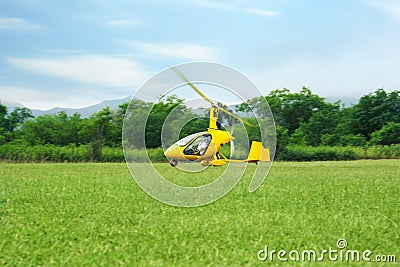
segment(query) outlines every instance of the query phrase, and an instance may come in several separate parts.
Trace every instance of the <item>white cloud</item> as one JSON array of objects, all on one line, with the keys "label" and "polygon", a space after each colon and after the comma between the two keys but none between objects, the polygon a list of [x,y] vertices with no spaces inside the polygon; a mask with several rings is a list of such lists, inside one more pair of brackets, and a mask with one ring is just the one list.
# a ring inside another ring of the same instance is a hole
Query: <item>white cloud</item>
[{"label": "white cloud", "polygon": [[216,49],[212,47],[204,46],[195,44],[183,43],[163,43],[155,44],[151,43],[136,42],[130,44],[142,50],[147,53],[151,54],[162,55],[162,56],[178,58],[187,60],[191,60],[210,61],[218,59],[220,56],[220,52]]},{"label": "white cloud", "polygon": [[9,58],[8,62],[14,66],[23,69],[34,72],[81,82],[100,85],[118,87],[130,87],[140,85],[148,76],[148,75],[141,65],[132,61],[116,57],[97,55],[80,55],[78,56],[69,56],[54,58]]},{"label": "white cloud", "polygon": [[400,1],[398,0],[366,0],[366,3],[372,6],[382,10],[391,15],[395,17],[400,19]]},{"label": "white cloud", "polygon": [[20,18],[0,18],[0,30],[19,31],[34,31],[42,29],[42,26],[28,22],[27,20]]},{"label": "white cloud", "polygon": [[399,53],[393,53],[391,48],[387,47],[387,55],[381,55],[375,54],[358,46],[358,50],[349,52],[331,59],[322,58],[316,59],[312,59],[301,57],[294,58],[284,64],[277,67],[272,65],[267,69],[261,69],[254,73],[255,80],[262,90],[268,92],[274,89],[286,87],[294,91],[300,90],[302,86],[310,86],[314,92],[324,97],[337,98],[353,98],[357,99],[361,96],[382,87],[388,90],[398,89],[398,70],[400,66],[400,60]]},{"label": "white cloud", "polygon": [[105,25],[111,27],[129,27],[136,26],[138,23],[138,21],[131,19],[121,19],[117,20],[112,20],[105,22]]},{"label": "white cloud", "polygon": [[0,101],[3,103],[17,103],[22,104],[27,107],[33,109],[47,110],[55,107],[76,108],[81,108],[90,106],[101,102],[105,100],[117,99],[121,99],[133,93],[131,92],[118,91],[116,94],[115,90],[101,90],[94,88],[89,88],[85,87],[79,88],[69,88],[59,89],[40,87],[0,86]]},{"label": "white cloud", "polygon": [[274,16],[278,16],[279,14],[278,12],[274,11],[265,10],[253,8],[248,8],[244,10],[248,13],[259,15],[271,17]]},{"label": "white cloud", "polygon": [[[45,92],[47,93],[42,92],[38,89],[34,88],[21,87],[7,86],[0,86],[0,92],[2,96],[1,100],[5,102],[10,102],[19,103],[29,108],[49,109],[54,107],[54,100],[58,97],[55,97],[56,91]],[[58,99],[61,100],[66,99],[59,96]]]}]

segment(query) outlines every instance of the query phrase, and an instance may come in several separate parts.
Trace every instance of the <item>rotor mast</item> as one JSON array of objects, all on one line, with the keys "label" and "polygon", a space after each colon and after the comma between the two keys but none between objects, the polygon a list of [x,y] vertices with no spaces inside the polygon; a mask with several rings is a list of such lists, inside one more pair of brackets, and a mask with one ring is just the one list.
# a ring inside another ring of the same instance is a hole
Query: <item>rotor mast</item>
[{"label": "rotor mast", "polygon": [[199,95],[207,102],[211,104],[210,112],[210,116],[209,129],[213,129],[218,130],[218,122],[217,124],[218,118],[218,114],[220,110],[229,115],[235,118],[245,124],[249,126],[253,126],[252,124],[242,119],[236,115],[229,111],[222,108],[217,105],[212,101],[205,95],[191,82],[176,68],[174,67],[172,69],[198,94]]},{"label": "rotor mast", "polygon": [[218,126],[217,125],[219,109],[216,107],[211,107],[210,110],[210,116],[209,125],[209,129],[213,129],[218,130]]}]

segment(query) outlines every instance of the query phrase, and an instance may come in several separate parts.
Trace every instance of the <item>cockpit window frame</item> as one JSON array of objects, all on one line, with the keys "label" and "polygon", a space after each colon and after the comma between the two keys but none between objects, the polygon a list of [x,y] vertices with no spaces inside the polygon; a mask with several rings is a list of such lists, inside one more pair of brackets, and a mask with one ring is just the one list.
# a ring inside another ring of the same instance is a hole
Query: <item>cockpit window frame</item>
[{"label": "cockpit window frame", "polygon": [[183,138],[179,140],[175,143],[177,146],[182,147],[188,145],[191,141],[195,139],[199,136],[204,134],[206,132],[197,132],[199,133],[195,133]]},{"label": "cockpit window frame", "polygon": [[[189,142],[188,142],[186,146],[187,146],[183,151],[184,154],[186,155],[190,155],[201,156],[205,154],[209,147],[212,141],[212,135],[208,132],[203,132],[198,135],[198,136],[194,138]],[[207,145],[202,153],[198,154],[192,153],[194,152],[189,152],[189,150],[192,150],[191,145],[195,142],[200,138],[204,137],[205,136],[210,137],[209,141],[208,141]]]}]

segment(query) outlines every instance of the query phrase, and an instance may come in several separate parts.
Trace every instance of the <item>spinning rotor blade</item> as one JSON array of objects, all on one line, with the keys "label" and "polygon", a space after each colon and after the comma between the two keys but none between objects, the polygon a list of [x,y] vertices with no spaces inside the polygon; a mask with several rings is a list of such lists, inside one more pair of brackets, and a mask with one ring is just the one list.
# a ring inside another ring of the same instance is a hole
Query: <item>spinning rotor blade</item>
[{"label": "spinning rotor blade", "polygon": [[206,96],[196,87],[176,68],[174,67],[172,68],[182,79],[198,93],[202,98],[213,106],[217,106]]},{"label": "spinning rotor blade", "polygon": [[214,107],[216,107],[220,110],[233,117],[240,121],[249,126],[253,126],[252,124],[242,119],[236,115],[218,106],[213,102],[205,95],[184,76],[177,68],[173,67],[172,68],[187,84],[195,90],[195,92],[199,94],[203,99],[209,103]]},{"label": "spinning rotor blade", "polygon": [[242,119],[236,115],[220,107],[218,107],[218,109],[224,112],[240,121],[249,126],[253,126],[254,125]]},{"label": "spinning rotor blade", "polygon": [[[234,145],[233,138],[231,138],[230,143],[230,158],[231,160],[234,152]],[[234,125],[233,126],[232,124],[230,133],[231,137],[233,137],[233,133]]]}]

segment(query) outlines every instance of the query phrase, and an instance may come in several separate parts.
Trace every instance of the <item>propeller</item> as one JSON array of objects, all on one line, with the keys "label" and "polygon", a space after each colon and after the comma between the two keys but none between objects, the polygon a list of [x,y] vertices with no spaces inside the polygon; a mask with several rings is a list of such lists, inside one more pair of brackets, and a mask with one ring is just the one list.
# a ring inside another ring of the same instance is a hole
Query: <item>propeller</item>
[{"label": "propeller", "polygon": [[[235,139],[231,138],[230,143],[230,159],[232,159],[234,151],[234,142],[233,140]],[[230,134],[232,138],[233,134],[234,125],[231,125],[231,129]]]},{"label": "propeller", "polygon": [[213,102],[204,94],[180,72],[177,68],[173,67],[172,68],[188,85],[194,89],[194,91],[202,97],[206,102],[210,103],[213,107],[218,108],[218,110],[220,110],[233,117],[240,121],[249,126],[254,126],[254,125],[242,119],[236,115],[229,111],[219,106]]}]

